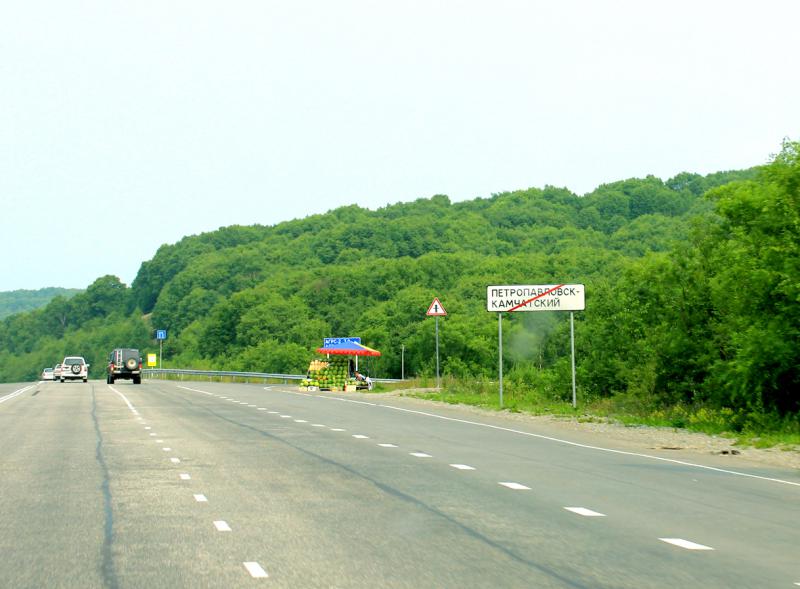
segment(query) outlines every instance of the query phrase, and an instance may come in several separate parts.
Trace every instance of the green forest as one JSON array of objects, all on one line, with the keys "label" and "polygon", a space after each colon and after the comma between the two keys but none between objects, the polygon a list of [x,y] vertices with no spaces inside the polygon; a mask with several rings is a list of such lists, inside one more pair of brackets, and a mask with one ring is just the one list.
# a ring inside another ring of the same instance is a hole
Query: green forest
[{"label": "green forest", "polygon": [[[118,345],[157,352],[154,329],[168,329],[163,358],[165,367],[303,373],[325,336],[356,336],[383,353],[370,369],[374,377],[400,377],[403,346],[406,375],[429,377],[435,372],[434,321],[424,314],[435,295],[449,312],[440,322],[441,373],[458,386],[488,387],[498,372],[497,317],[485,310],[486,285],[585,283],[587,310],[574,314],[579,402],[616,402],[684,416],[686,420],[723,419],[720,429],[742,430],[775,427],[798,431],[800,400],[800,143],[786,141],[767,164],[744,170],[701,175],[685,172],[665,181],[652,176],[605,184],[582,196],[558,187],[532,188],[454,203],[444,194],[374,210],[350,206],[272,226],[230,226],[162,246],[152,259],[144,262],[130,288],[114,276],[102,276],[73,298],[58,296],[42,308],[13,315],[0,321],[0,381],[29,381],[66,354],[82,354],[92,363],[93,378],[100,378],[107,352]],[[508,313],[504,321],[504,367],[511,405],[527,395],[558,402],[571,398],[569,323],[566,313]]]},{"label": "green forest", "polygon": [[45,306],[50,301],[57,296],[62,296],[68,298],[80,292],[82,289],[73,289],[50,287],[34,290],[19,290],[0,292],[0,319],[4,318],[17,313],[28,311]]}]

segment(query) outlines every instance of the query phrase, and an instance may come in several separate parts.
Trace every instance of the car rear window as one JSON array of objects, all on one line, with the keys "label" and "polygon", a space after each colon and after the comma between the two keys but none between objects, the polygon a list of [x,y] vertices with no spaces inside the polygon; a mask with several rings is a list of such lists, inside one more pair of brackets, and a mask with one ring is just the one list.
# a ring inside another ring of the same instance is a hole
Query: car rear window
[{"label": "car rear window", "polygon": [[69,366],[78,364],[79,365],[84,364],[84,360],[81,358],[66,358],[64,362],[64,364]]},{"label": "car rear window", "polygon": [[138,360],[139,356],[138,350],[134,349],[125,349],[121,351],[122,358],[122,362],[125,363],[128,359],[133,358]]}]

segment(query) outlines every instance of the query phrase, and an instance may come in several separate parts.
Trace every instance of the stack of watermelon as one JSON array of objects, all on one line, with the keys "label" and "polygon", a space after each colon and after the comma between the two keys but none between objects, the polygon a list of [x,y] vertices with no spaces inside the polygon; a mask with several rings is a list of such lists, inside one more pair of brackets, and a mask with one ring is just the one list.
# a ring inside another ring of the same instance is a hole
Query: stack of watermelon
[{"label": "stack of watermelon", "polygon": [[301,387],[316,387],[321,390],[340,391],[344,390],[346,386],[355,384],[355,379],[351,378],[349,372],[349,357],[336,357],[327,362],[321,361],[313,361],[309,367],[308,378],[301,381]]}]

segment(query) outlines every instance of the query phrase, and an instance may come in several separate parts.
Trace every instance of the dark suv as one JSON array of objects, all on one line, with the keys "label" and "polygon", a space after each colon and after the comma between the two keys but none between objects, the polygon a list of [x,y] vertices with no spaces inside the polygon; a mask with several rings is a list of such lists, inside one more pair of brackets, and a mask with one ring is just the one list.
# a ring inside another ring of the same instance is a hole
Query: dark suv
[{"label": "dark suv", "polygon": [[141,377],[142,359],[138,349],[118,348],[110,352],[107,373],[107,383],[112,384],[118,379],[129,379],[133,380],[133,384],[141,384]]}]

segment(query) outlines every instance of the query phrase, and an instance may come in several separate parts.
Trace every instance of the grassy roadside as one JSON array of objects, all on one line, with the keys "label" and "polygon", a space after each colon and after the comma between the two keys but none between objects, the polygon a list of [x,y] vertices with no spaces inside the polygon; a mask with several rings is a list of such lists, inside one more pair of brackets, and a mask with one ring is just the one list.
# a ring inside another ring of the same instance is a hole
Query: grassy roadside
[{"label": "grassy roadside", "polygon": [[[800,416],[790,419],[755,413],[743,414],[727,409],[680,405],[665,407],[654,406],[641,398],[631,395],[618,395],[608,398],[589,399],[578,397],[578,409],[573,409],[570,401],[529,388],[504,382],[504,402],[502,410],[533,415],[545,415],[575,419],[580,422],[611,422],[631,427],[638,426],[666,427],[726,437],[735,440],[736,445],[763,448],[777,447],[787,451],[800,451]],[[379,383],[371,393],[398,392],[406,396],[439,401],[452,404],[465,404],[500,411],[497,381],[481,380],[466,381],[447,377],[441,380],[441,389],[437,391],[435,379],[422,379],[394,384]]]}]

